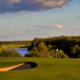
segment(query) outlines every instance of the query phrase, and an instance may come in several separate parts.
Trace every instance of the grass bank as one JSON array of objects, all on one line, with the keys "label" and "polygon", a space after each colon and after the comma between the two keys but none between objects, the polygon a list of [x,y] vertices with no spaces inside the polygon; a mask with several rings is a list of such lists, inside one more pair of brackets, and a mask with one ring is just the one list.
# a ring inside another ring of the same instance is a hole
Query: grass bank
[{"label": "grass bank", "polygon": [[27,58],[21,57],[17,58],[11,57],[13,58],[8,57],[10,58],[0,58],[0,67],[5,67],[14,65],[25,62],[33,62],[37,63],[37,67],[29,69],[17,71],[1,72],[0,73],[0,79],[3,80],[80,80],[80,59],[61,59],[45,58]]}]

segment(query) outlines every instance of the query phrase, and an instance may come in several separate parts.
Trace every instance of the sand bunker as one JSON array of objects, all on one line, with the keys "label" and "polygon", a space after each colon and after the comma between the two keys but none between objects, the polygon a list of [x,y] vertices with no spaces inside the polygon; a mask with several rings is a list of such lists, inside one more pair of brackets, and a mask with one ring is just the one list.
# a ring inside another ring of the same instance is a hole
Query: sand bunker
[{"label": "sand bunker", "polygon": [[37,64],[33,62],[25,62],[27,63],[22,63],[17,65],[4,68],[0,68],[0,71],[8,71],[21,70],[26,69],[33,68],[37,66]]}]

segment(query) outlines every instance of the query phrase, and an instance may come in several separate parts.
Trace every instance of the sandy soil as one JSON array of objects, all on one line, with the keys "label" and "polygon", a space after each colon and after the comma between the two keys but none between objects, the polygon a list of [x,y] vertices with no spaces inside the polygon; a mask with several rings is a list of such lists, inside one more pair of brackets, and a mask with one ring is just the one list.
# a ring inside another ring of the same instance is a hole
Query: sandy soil
[{"label": "sandy soil", "polygon": [[0,68],[0,71],[10,71],[10,70],[20,66],[24,65],[24,63],[23,63],[13,66],[2,68]]}]

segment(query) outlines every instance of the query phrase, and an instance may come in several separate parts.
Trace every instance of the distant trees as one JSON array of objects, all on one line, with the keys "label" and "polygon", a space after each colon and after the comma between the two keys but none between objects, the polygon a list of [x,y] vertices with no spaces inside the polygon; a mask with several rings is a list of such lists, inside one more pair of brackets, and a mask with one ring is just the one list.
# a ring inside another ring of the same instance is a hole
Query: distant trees
[{"label": "distant trees", "polygon": [[71,53],[74,54],[80,54],[80,48],[78,44],[77,44],[71,48]]},{"label": "distant trees", "polygon": [[[80,46],[80,36],[59,36],[59,37],[49,37],[49,38],[36,38],[32,41],[31,46],[30,46],[29,51],[33,50],[33,47],[36,47],[38,49],[39,44],[42,43],[42,42],[45,43],[45,45],[47,46],[48,49],[47,50],[50,51],[48,53],[51,53],[54,52],[54,49],[57,49],[58,48],[59,50],[62,50],[67,55],[70,57],[73,56],[74,54],[71,54],[75,52],[76,56],[78,52],[76,48],[75,45],[77,45]],[[44,46],[46,48],[46,47]],[[75,48],[74,47],[75,47]],[[44,49],[45,50],[45,49]],[[76,50],[76,51],[75,51]],[[73,52],[74,51],[74,52]]]},{"label": "distant trees", "polygon": [[8,51],[4,49],[4,50],[1,51],[0,56],[1,57],[20,57],[20,53],[16,51],[13,50],[9,51]]},{"label": "distant trees", "polygon": [[18,44],[16,45],[21,44],[26,44],[26,46],[30,46],[32,41],[0,41],[0,45],[7,45],[12,44],[10,45],[14,44]]},{"label": "distant trees", "polygon": [[[47,47],[44,42],[42,42],[32,48],[30,52],[29,51],[29,55],[26,54],[25,56],[28,57],[26,56],[30,57],[28,56],[33,57],[38,57],[45,58],[43,57],[49,58],[56,57],[56,52],[54,48],[53,50],[54,46],[53,47],[49,44]],[[57,54],[58,58],[68,58],[68,56],[61,50],[59,50]]]},{"label": "distant trees", "polygon": [[13,44],[17,44],[17,45],[21,44],[25,44],[26,46],[23,47],[28,47],[29,52],[30,50],[29,55],[26,54],[25,56],[40,57],[55,57],[56,55],[55,49],[59,49],[57,56],[58,54],[58,58],[61,57],[63,56],[61,55],[66,55],[62,57],[65,57],[67,54],[69,57],[76,56],[79,54],[80,54],[80,36],[66,36],[62,35],[64,36],[55,37],[41,38],[37,38],[36,36],[36,39],[35,37],[33,41],[0,41],[1,47],[0,45],[0,50],[2,46],[3,47],[5,48],[7,47],[3,45]]}]

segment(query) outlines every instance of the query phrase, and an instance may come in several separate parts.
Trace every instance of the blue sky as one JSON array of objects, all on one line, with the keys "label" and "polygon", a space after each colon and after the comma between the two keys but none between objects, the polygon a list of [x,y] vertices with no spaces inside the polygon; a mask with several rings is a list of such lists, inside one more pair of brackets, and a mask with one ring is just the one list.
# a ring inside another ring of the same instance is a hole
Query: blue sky
[{"label": "blue sky", "polygon": [[65,35],[66,36],[79,36],[80,34],[80,0],[0,0],[0,41],[4,41],[21,40],[32,40],[36,37],[42,38],[57,36]]}]

